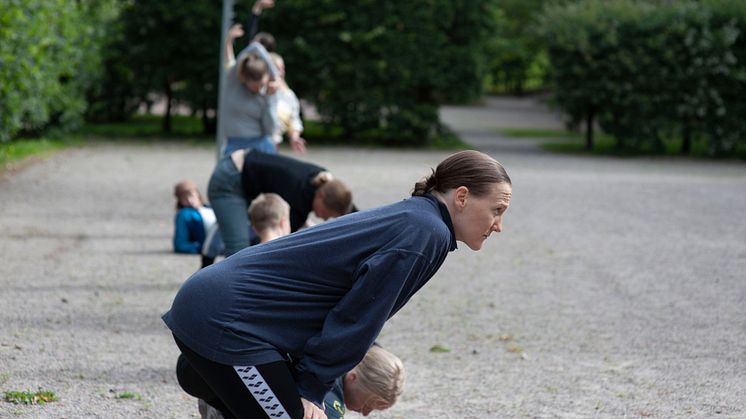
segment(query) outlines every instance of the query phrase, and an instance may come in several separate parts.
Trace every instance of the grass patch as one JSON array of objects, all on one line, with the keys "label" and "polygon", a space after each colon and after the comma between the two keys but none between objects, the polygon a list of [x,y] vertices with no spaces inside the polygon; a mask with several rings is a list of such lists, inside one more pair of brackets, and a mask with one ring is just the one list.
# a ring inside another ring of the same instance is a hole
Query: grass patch
[{"label": "grass patch", "polygon": [[541,145],[542,149],[549,151],[566,154],[624,157],[644,157],[648,156],[659,157],[686,157],[700,159],[731,159],[746,160],[746,144],[740,144],[730,152],[714,156],[709,151],[707,141],[700,139],[692,142],[691,151],[687,154],[681,154],[681,141],[677,139],[663,140],[663,149],[656,149],[651,143],[646,143],[639,147],[633,147],[629,146],[619,147],[615,139],[607,135],[598,135],[594,140],[594,146],[592,150],[587,150],[585,146],[585,138],[580,138],[576,140],[546,143]]},{"label": "grass patch", "polygon": [[87,123],[79,130],[60,138],[43,138],[21,139],[0,143],[0,170],[8,168],[11,163],[20,161],[31,156],[44,157],[52,153],[69,147],[82,145],[87,141],[105,141],[109,140],[122,141],[150,141],[154,140],[163,141],[176,141],[189,144],[203,144],[214,145],[215,136],[202,134],[202,121],[198,118],[194,117],[175,115],[172,120],[173,132],[166,134],[161,131],[161,117],[153,115],[139,115],[126,122],[108,123]]},{"label": "grass patch", "polygon": [[401,138],[389,138],[380,130],[374,129],[355,133],[353,138],[344,135],[342,128],[337,126],[329,126],[317,121],[304,121],[304,130],[303,137],[307,139],[310,146],[316,145],[333,146],[350,146],[392,148],[406,148],[450,150],[469,148],[456,134],[445,128],[441,129],[438,135],[431,139],[425,144],[418,144]]},{"label": "grass patch", "polygon": [[115,397],[117,399],[125,399],[140,400],[143,398],[140,394],[132,392],[126,391],[125,392],[121,392],[116,394]]},{"label": "grass patch", "polygon": [[709,151],[707,141],[701,138],[693,140],[690,153],[685,155],[681,153],[681,140],[677,138],[664,139],[662,149],[655,148],[652,143],[646,142],[637,147],[631,146],[620,147],[615,139],[606,133],[595,133],[594,138],[594,146],[592,150],[587,150],[585,146],[585,138],[583,133],[573,131],[545,129],[500,129],[499,133],[510,138],[528,138],[554,140],[540,145],[543,150],[566,154],[625,157],[661,156],[668,157],[688,157],[706,159],[735,159],[746,160],[746,144],[738,144],[734,150],[722,155],[714,156]]},{"label": "grass patch", "polygon": [[7,167],[8,164],[19,161],[30,156],[36,156],[43,157],[61,149],[81,144],[83,142],[78,138],[70,137],[59,139],[46,139],[48,138],[15,140],[10,142],[0,143],[0,169]]},{"label": "grass patch", "polygon": [[[154,115],[138,115],[125,122],[107,123],[88,123],[77,134],[87,138],[93,138],[150,140],[154,139],[163,140],[186,141],[192,143],[214,143],[216,137],[212,134],[204,134],[201,119],[194,117],[177,115],[172,118],[172,132],[167,134],[161,131],[162,117]],[[341,128],[336,126],[327,126],[318,121],[305,120],[303,137],[307,139],[311,148],[315,145],[334,146],[356,146],[410,148],[452,149],[467,148],[466,144],[453,133],[444,130],[436,137],[432,139],[424,146],[413,144],[404,140],[385,138],[380,130],[373,130],[357,133],[352,139],[345,136]]]},{"label": "grass patch", "polygon": [[451,351],[450,349],[441,345],[437,344],[431,347],[429,351],[433,353],[447,353]]},{"label": "grass patch", "polygon": [[507,129],[501,129],[497,132],[509,138],[540,138],[553,139],[568,139],[579,140],[583,139],[583,134],[578,132],[572,131],[552,129],[532,129],[511,128]]},{"label": "grass patch", "polygon": [[189,116],[176,115],[172,116],[172,132],[166,133],[162,131],[162,117],[155,115],[135,115],[129,121],[102,123],[87,123],[76,134],[86,137],[101,137],[115,139],[163,139],[203,141],[214,141],[214,134],[204,134],[201,119]]},{"label": "grass patch", "polygon": [[40,390],[35,392],[29,391],[8,391],[4,393],[4,401],[17,404],[34,405],[39,404],[44,404],[48,402],[57,401],[58,398],[53,391]]}]

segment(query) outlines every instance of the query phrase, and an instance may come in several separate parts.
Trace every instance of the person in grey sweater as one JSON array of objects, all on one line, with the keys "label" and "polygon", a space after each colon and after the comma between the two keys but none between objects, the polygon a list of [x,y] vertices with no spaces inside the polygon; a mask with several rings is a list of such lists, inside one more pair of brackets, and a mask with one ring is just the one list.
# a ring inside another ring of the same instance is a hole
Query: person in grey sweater
[{"label": "person in grey sweater", "polygon": [[206,401],[228,417],[255,418],[269,417],[325,419],[322,400],[335,381],[358,364],[374,342],[385,322],[403,307],[415,293],[432,278],[459,240],[473,250],[479,250],[492,232],[500,232],[512,191],[511,181],[504,169],[495,159],[476,151],[463,151],[446,158],[427,178],[416,184],[411,198],[390,205],[350,214],[261,245],[246,248],[221,262],[198,271],[182,285],[163,320],[172,332],[192,375],[187,392]]},{"label": "person in grey sweater", "polygon": [[[278,76],[278,72],[266,48],[259,42],[253,41],[239,53],[237,60],[232,57],[232,40],[242,31],[232,27],[227,38],[226,51],[228,65],[225,71],[223,89],[219,106],[219,128],[220,135],[218,143],[219,156],[225,156],[238,149],[253,148],[268,153],[276,153],[276,148],[271,138],[278,127],[276,88],[275,81]],[[228,45],[231,45],[229,53]]]}]

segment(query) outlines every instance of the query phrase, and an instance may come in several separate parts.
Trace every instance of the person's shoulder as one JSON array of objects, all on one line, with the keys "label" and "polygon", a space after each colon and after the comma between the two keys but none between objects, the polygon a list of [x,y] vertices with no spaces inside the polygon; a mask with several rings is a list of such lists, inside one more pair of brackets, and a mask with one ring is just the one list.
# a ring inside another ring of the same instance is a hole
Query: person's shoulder
[{"label": "person's shoulder", "polygon": [[332,388],[326,395],[324,400],[325,408],[328,419],[343,418],[346,412],[346,410],[344,402],[343,387],[341,379],[336,379]]},{"label": "person's shoulder", "polygon": [[188,207],[182,207],[184,208],[179,208],[177,211],[177,215],[187,216],[191,215],[198,214],[198,210],[196,208]]},{"label": "person's shoulder", "polygon": [[436,201],[432,199],[420,196],[413,196],[403,201],[407,207],[411,207],[410,215],[420,222],[425,223],[431,223],[435,221],[442,221],[440,214],[440,210]]},{"label": "person's shoulder", "polygon": [[202,218],[200,213],[198,209],[189,207],[181,208],[177,211],[176,218],[189,221],[194,220],[201,220]]},{"label": "person's shoulder", "polygon": [[283,90],[283,94],[288,98],[295,101],[299,101],[298,100],[296,93],[288,86],[286,84]]},{"label": "person's shoulder", "polygon": [[379,213],[378,217],[383,221],[389,219],[391,223],[396,224],[396,228],[405,231],[415,233],[420,239],[427,235],[434,235],[438,237],[447,237],[448,233],[448,228],[441,216],[440,212],[436,203],[429,199],[421,197],[411,197],[383,207],[378,208]]}]

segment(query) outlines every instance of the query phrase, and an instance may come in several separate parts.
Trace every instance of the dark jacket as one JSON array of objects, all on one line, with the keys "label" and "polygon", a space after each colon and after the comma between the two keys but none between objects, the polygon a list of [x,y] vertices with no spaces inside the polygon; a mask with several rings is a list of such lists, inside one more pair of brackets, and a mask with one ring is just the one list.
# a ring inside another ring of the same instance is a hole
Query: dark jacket
[{"label": "dark jacket", "polygon": [[394,204],[345,216],[260,245],[247,248],[219,263],[198,271],[184,283],[175,298],[171,310],[162,317],[173,333],[190,348],[205,358],[227,365],[256,365],[291,358],[294,364],[294,374],[301,396],[320,405],[334,381],[360,362],[388,319],[396,313],[438,270],[448,253],[456,248],[455,235],[446,206],[431,196],[410,198]]}]

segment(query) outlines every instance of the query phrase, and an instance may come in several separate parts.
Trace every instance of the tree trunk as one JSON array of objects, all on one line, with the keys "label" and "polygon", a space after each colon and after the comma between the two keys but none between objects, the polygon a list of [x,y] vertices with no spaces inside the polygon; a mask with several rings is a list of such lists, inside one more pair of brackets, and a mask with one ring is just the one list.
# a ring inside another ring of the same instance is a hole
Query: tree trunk
[{"label": "tree trunk", "polygon": [[207,110],[206,101],[202,100],[201,106],[202,116],[201,120],[202,124],[202,130],[203,134],[208,134],[210,133],[209,126],[209,119],[207,114]]},{"label": "tree trunk", "polygon": [[586,116],[586,150],[590,151],[593,149],[594,141],[594,134],[593,130],[594,120],[594,112],[592,108]]},{"label": "tree trunk", "polygon": [[172,129],[171,118],[172,96],[173,94],[170,82],[166,81],[164,88],[164,90],[166,97],[166,109],[163,118],[162,125],[162,129],[164,133],[171,133]]},{"label": "tree trunk", "polygon": [[208,107],[207,102],[205,99],[202,104],[202,116],[203,134],[214,134],[216,129],[216,118],[210,118],[208,114]]},{"label": "tree trunk", "polygon": [[681,150],[682,154],[689,154],[691,150],[691,127],[687,120],[683,120],[682,139],[682,143]]}]

